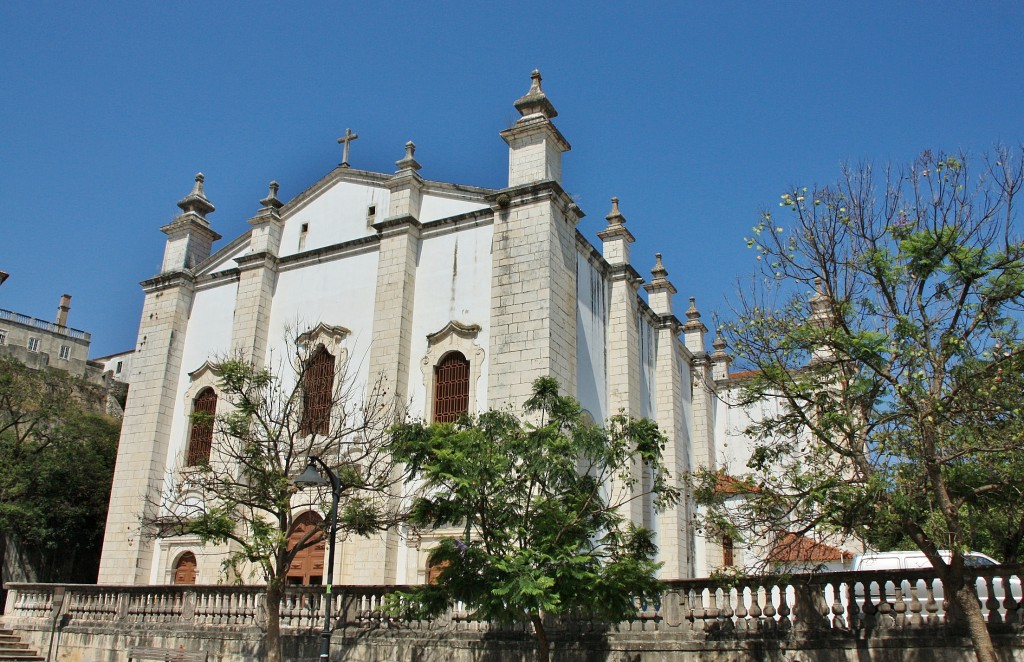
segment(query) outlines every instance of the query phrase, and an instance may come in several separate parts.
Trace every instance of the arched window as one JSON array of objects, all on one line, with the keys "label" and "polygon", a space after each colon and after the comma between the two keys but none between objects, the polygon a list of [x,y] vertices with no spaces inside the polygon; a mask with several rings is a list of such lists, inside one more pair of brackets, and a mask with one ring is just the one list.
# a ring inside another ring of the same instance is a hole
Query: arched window
[{"label": "arched window", "polygon": [[735,566],[734,551],[734,542],[732,538],[728,536],[723,536],[722,540],[723,560],[723,566]]},{"label": "arched window", "polygon": [[[317,532],[311,539],[311,544],[298,551],[290,564],[286,577],[286,584],[291,585],[321,585],[324,573],[324,560],[326,545],[325,538],[322,532]],[[295,547],[311,529],[318,527],[322,521],[321,517],[313,511],[308,511],[295,518],[287,540],[289,549]]]},{"label": "arched window", "polygon": [[453,351],[444,356],[434,369],[434,397],[433,422],[454,422],[459,416],[468,412],[469,400],[469,378],[470,366],[469,362],[461,352]]},{"label": "arched window", "polygon": [[335,365],[335,358],[321,345],[309,360],[303,377],[303,416],[300,430],[302,434],[328,434],[333,400],[333,388]]},{"label": "arched window", "polygon": [[213,388],[207,387],[200,391],[193,402],[192,423],[186,462],[187,466],[194,466],[209,463],[211,453],[213,433],[217,402],[217,395]]},{"label": "arched window", "polygon": [[438,582],[441,572],[451,564],[447,561],[442,561],[435,563],[430,563],[429,560],[426,569],[426,577],[427,583],[432,585]]},{"label": "arched window", "polygon": [[186,552],[179,557],[174,567],[173,584],[195,584],[197,575],[197,563],[195,555],[191,552]]}]

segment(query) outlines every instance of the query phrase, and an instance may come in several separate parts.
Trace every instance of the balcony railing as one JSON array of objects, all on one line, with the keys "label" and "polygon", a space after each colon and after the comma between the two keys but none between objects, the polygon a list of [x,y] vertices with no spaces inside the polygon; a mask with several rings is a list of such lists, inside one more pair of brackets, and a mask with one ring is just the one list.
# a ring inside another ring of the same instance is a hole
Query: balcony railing
[{"label": "balcony railing", "polygon": [[69,327],[61,326],[54,323],[32,317],[4,309],[0,309],[0,320],[6,320],[47,331],[51,333],[62,335],[73,338],[89,341],[91,337],[89,333]]}]

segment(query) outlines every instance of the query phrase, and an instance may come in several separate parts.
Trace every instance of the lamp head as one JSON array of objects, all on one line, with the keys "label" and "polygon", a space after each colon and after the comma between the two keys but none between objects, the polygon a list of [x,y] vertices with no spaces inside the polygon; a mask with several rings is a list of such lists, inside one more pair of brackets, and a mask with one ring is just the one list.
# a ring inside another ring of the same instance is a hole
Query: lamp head
[{"label": "lamp head", "polygon": [[309,487],[318,487],[329,486],[330,482],[322,476],[316,468],[312,458],[308,464],[304,472],[292,481],[300,490]]}]

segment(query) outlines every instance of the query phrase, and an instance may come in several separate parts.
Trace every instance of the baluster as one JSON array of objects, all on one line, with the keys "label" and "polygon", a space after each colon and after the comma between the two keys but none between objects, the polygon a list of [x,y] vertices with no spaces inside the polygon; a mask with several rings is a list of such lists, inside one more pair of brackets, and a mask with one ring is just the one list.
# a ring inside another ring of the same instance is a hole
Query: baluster
[{"label": "baluster", "polygon": [[909,617],[906,622],[911,627],[920,627],[923,621],[922,615],[923,605],[919,599],[919,595],[921,584],[921,580],[910,580],[908,587],[910,599],[908,607],[909,613]]},{"label": "baluster", "polygon": [[935,598],[934,580],[925,580],[925,589],[927,597],[925,604],[925,610],[927,613],[926,621],[928,625],[933,626],[940,622],[940,618],[938,614],[939,609],[939,605]]},{"label": "baluster", "polygon": [[1011,577],[1011,573],[1005,572],[1001,575],[1004,594],[1003,604],[1005,612],[1004,622],[1008,624],[1015,624],[1020,622],[1021,618],[1020,609],[1021,605],[1021,601],[1016,600],[1013,595]]},{"label": "baluster", "polygon": [[792,610],[789,604],[789,587],[785,585],[778,585],[779,597],[779,605],[778,610],[780,627],[787,628],[792,625],[791,617]]},{"label": "baluster", "polygon": [[987,619],[990,624],[1000,624],[1004,621],[999,609],[1000,605],[999,601],[996,597],[995,585],[1000,582],[1000,590],[1004,587],[1009,588],[1009,584],[1003,584],[993,576],[989,576],[984,579],[984,583],[987,593],[987,598],[984,605],[987,610]]},{"label": "baluster", "polygon": [[750,606],[748,610],[750,617],[750,621],[748,624],[748,631],[760,631],[763,625],[764,617],[762,606],[765,600],[765,594],[763,588],[758,585],[753,585],[750,589]]},{"label": "baluster", "polygon": [[736,629],[744,632],[749,630],[750,623],[748,619],[748,611],[746,606],[747,594],[750,590],[746,586],[741,584],[736,589],[736,606],[734,612]]},{"label": "baluster", "polygon": [[901,628],[907,626],[907,618],[906,614],[907,608],[904,592],[905,586],[909,592],[909,585],[905,581],[894,580],[894,602],[893,609],[895,613],[894,620],[895,626]]}]

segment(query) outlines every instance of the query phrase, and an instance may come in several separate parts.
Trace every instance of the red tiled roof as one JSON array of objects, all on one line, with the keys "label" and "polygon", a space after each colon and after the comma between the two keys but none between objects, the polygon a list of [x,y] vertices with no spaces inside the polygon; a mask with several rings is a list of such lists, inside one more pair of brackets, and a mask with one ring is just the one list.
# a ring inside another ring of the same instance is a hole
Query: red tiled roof
[{"label": "red tiled roof", "polygon": [[748,371],[730,372],[728,376],[729,379],[744,379],[751,378],[759,374],[760,370],[746,370]]},{"label": "red tiled roof", "polygon": [[768,559],[773,562],[826,561],[842,561],[852,558],[853,554],[824,543],[818,542],[805,537],[790,533],[786,533],[781,536],[778,542],[768,555]]},{"label": "red tiled roof", "polygon": [[717,472],[717,480],[715,488],[716,493],[734,495],[760,491],[758,487],[745,482],[727,474],[723,471]]}]

